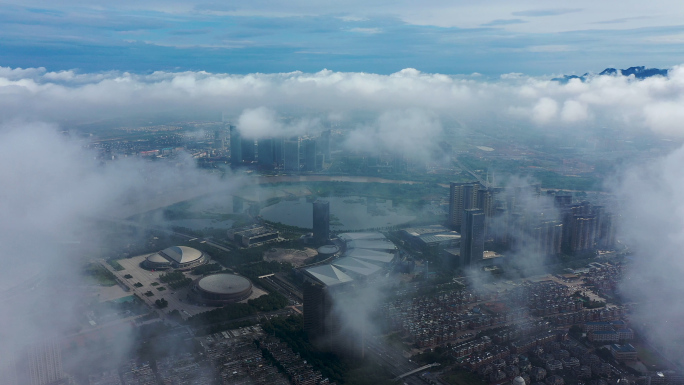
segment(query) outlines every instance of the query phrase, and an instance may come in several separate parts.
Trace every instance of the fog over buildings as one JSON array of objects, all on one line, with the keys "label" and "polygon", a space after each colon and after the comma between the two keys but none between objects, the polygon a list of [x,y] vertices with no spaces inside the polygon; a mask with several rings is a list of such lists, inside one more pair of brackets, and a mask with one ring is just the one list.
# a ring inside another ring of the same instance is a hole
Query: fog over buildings
[{"label": "fog over buildings", "polygon": [[[43,68],[15,69],[0,67],[0,181],[0,242],[4,267],[0,269],[0,296],[11,292],[17,279],[29,278],[28,289],[0,301],[0,339],[5,350],[0,357],[10,357],[33,344],[69,333],[79,298],[71,295],[71,286],[86,285],[79,273],[79,241],[94,249],[111,244],[95,223],[102,218],[122,220],[136,214],[194,197],[216,193],[229,194],[255,183],[226,165],[218,174],[199,169],[191,156],[179,150],[177,157],[154,162],[131,156],[102,162],[86,145],[89,139],[78,133],[84,124],[123,117],[144,120],[166,115],[175,119],[187,117],[218,120],[223,113],[234,127],[228,132],[232,154],[240,153],[240,164],[258,159],[267,146],[254,146],[254,141],[280,139],[285,172],[300,172],[302,145],[317,153],[314,138],[331,129],[345,132],[337,149],[367,155],[388,154],[427,161],[444,161],[445,153],[440,145],[451,140],[468,141],[467,133],[478,132],[494,135],[500,130],[508,135],[568,135],[574,142],[614,135],[653,135],[657,138],[682,140],[683,129],[684,67],[675,66],[668,76],[641,80],[620,76],[596,76],[585,81],[573,80],[565,84],[513,73],[498,79],[423,73],[411,68],[389,75],[332,72],[232,75],[201,72],[156,72],[146,75],[115,72],[100,73],[50,72]],[[683,275],[684,171],[684,148],[668,154],[652,153],[645,164],[626,163],[606,185],[616,199],[618,237],[632,252],[630,269],[619,290],[637,303],[632,314],[641,331],[673,361],[681,361],[684,341],[677,338],[684,315]],[[384,279],[347,298],[336,309],[345,330],[378,330],[373,316],[395,283]],[[563,221],[564,212],[551,195],[543,195],[531,187],[536,181],[513,178],[500,184],[502,197],[517,191],[515,207],[544,223]],[[515,269],[538,269],[545,254],[531,239],[533,234],[520,225],[509,254]],[[461,235],[483,237],[485,221],[491,230],[486,236],[495,240],[500,233],[511,233],[511,222],[472,210],[463,222],[471,226]],[[315,202],[314,235],[319,241],[328,242],[330,215],[327,203]],[[59,275],[71,285],[57,286],[45,285],[42,275]],[[124,352],[131,341],[123,337],[112,350]],[[477,247],[466,245],[460,253],[483,254]],[[251,143],[251,147],[234,146],[235,137]],[[50,314],[49,319],[34,316],[37,310]],[[311,135],[304,146],[301,137]],[[163,226],[161,217],[152,221]]]}]

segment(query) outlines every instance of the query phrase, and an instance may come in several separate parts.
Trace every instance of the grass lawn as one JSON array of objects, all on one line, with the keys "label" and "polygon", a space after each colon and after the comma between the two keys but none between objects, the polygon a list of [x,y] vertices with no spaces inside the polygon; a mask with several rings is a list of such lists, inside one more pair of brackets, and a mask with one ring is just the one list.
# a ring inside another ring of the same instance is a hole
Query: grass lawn
[{"label": "grass lawn", "polygon": [[90,263],[83,267],[83,274],[91,281],[95,284],[103,286],[112,286],[116,284],[115,277],[112,273],[103,266],[98,263]]},{"label": "grass lawn", "polygon": [[125,268],[121,265],[119,264],[117,260],[110,259],[106,262],[111,266],[117,271],[125,270]]},{"label": "grass lawn", "polygon": [[157,290],[159,291],[163,291],[167,289],[164,287],[158,287]]}]

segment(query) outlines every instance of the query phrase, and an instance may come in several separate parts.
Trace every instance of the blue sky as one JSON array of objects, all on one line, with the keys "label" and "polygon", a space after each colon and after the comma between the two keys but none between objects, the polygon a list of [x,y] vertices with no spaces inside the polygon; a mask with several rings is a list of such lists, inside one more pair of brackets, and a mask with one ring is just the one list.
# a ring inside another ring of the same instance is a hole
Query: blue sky
[{"label": "blue sky", "polygon": [[51,70],[77,69],[84,72],[116,70],[143,73],[159,70],[172,71],[187,70],[231,73],[316,72],[325,68],[340,71],[388,74],[408,67],[431,73],[468,74],[476,72],[492,76],[512,72],[540,75],[599,71],[607,67],[623,68],[634,65],[669,67],[684,61],[684,7],[671,0],[658,0],[650,2],[622,1],[619,6],[584,0],[567,3],[530,0],[511,2],[496,0],[474,4],[470,2],[432,0],[423,2],[385,1],[310,2],[306,0],[288,2],[256,1],[247,5],[236,2],[176,1],[119,2],[63,0],[58,3],[40,0],[0,1],[0,65],[10,67],[45,67]]}]

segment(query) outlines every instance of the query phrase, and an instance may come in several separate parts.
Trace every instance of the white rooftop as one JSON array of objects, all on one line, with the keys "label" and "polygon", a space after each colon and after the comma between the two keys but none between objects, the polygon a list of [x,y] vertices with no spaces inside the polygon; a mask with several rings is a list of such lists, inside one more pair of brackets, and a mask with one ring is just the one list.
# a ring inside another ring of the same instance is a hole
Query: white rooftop
[{"label": "white rooftop", "polygon": [[180,264],[194,261],[198,259],[202,256],[202,252],[196,249],[190,247],[182,246],[172,246],[161,251],[160,253],[164,254],[170,258],[174,261]]},{"label": "white rooftop", "polygon": [[338,268],[332,265],[326,264],[327,265],[322,265],[304,269],[307,273],[321,282],[327,286],[331,286],[347,282],[353,281],[353,279]]},{"label": "white rooftop", "polygon": [[349,257],[345,257],[335,260],[332,264],[333,266],[339,268],[348,273],[357,274],[363,276],[368,276],[374,274],[382,268],[380,266],[361,260],[354,258]]},{"label": "white rooftop", "polygon": [[386,264],[390,263],[395,257],[395,255],[387,252],[369,249],[351,249],[346,252],[345,256],[354,258],[364,260],[368,262]]}]

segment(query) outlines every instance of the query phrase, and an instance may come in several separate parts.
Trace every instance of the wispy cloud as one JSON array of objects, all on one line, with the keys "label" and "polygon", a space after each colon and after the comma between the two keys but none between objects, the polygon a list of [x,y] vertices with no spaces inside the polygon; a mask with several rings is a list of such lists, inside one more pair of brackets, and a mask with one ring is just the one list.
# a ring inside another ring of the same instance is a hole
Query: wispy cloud
[{"label": "wispy cloud", "polygon": [[527,51],[532,52],[547,52],[551,53],[556,52],[563,52],[574,51],[578,49],[568,45],[538,45],[536,46],[531,46],[526,48]]},{"label": "wispy cloud", "polygon": [[638,16],[634,17],[629,17],[613,19],[600,21],[593,22],[592,24],[621,24],[637,20],[645,20],[650,19],[653,17],[643,16]]},{"label": "wispy cloud", "polygon": [[210,33],[212,29],[206,28],[202,28],[204,29],[190,29],[178,30],[174,30],[169,33],[172,35],[186,36],[191,35],[205,35]]},{"label": "wispy cloud", "polygon": [[650,44],[680,44],[684,43],[684,32],[679,34],[672,34],[666,35],[654,36],[644,37],[643,41]]},{"label": "wispy cloud", "polygon": [[523,11],[513,12],[512,14],[515,16],[539,17],[552,16],[564,15],[566,14],[575,13],[583,11],[583,9],[577,8],[554,8],[550,9],[540,9]]},{"label": "wispy cloud", "polygon": [[362,28],[358,27],[360,28],[352,28],[348,31],[353,32],[367,34],[378,34],[383,32],[383,30],[379,28]]},{"label": "wispy cloud", "polygon": [[339,19],[346,22],[359,22],[368,21],[369,19],[364,17],[354,16],[349,15],[345,16],[339,16],[338,19]]},{"label": "wispy cloud", "polygon": [[520,19],[497,19],[487,23],[482,24],[480,25],[484,27],[491,26],[501,26],[519,24],[527,23],[527,21]]}]

